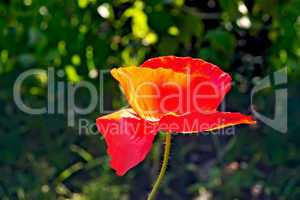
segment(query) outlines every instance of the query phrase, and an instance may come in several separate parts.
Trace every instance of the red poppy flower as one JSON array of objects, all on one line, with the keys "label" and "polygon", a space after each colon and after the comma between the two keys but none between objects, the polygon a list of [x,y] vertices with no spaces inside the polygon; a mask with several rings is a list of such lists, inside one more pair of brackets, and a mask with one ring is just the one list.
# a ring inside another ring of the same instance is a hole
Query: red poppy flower
[{"label": "red poppy flower", "polygon": [[103,135],[107,144],[107,152],[111,158],[110,164],[117,174],[121,176],[145,159],[151,148],[154,138],[158,131],[165,131],[171,133],[192,133],[215,130],[229,126],[240,124],[251,124],[256,122],[250,116],[246,116],[239,113],[224,112],[216,111],[231,86],[231,79],[230,75],[222,71],[219,67],[200,59],[195,59],[187,57],[164,56],[150,59],[145,62],[139,67],[124,67],[111,70],[111,74],[120,84],[131,107],[130,109],[123,109],[114,113],[105,116],[99,117],[96,121],[99,132]]}]

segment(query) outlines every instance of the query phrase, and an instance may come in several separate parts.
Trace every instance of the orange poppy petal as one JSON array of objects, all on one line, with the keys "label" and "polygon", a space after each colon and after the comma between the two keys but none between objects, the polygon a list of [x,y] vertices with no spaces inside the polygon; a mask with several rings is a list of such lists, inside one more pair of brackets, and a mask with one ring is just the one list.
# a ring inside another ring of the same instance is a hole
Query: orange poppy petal
[{"label": "orange poppy petal", "polygon": [[191,74],[176,72],[170,69],[160,68],[153,69],[144,67],[122,67],[111,71],[113,77],[118,80],[131,106],[139,116],[146,120],[153,121],[157,121],[165,115],[170,113],[174,113],[180,115],[197,111],[200,112],[215,111],[224,95],[221,91],[220,86],[213,82],[209,76],[199,73]]},{"label": "orange poppy petal", "polygon": [[[153,68],[153,69],[162,67],[163,68],[171,69],[177,72],[193,74],[201,74],[210,78],[211,83],[215,85],[218,90],[217,96],[218,96],[217,100],[213,102],[208,102],[206,106],[208,108],[216,109],[219,105],[228,91],[229,91],[231,87],[231,83],[232,79],[230,75],[221,70],[218,66],[198,58],[185,57],[167,56],[162,56],[160,57],[152,58],[147,60],[141,65],[142,67]],[[205,105],[202,106],[205,107]]]},{"label": "orange poppy petal", "polygon": [[179,106],[178,102],[183,96],[180,92],[186,87],[187,81],[186,75],[181,73],[177,73],[170,69],[165,69],[161,68],[155,69],[135,67],[121,67],[123,68],[113,69],[111,72],[113,77],[118,80],[127,98],[130,105],[137,113],[141,117],[147,120],[152,121],[158,121],[161,117],[167,113],[172,112]]},{"label": "orange poppy petal", "polygon": [[174,115],[167,115],[160,120],[159,130],[177,133],[191,133],[207,131],[211,131],[219,129],[230,126],[241,124],[251,124],[256,123],[251,116],[247,116],[240,113],[222,112],[217,112],[209,114],[195,113],[180,116]]},{"label": "orange poppy petal", "polygon": [[124,109],[108,115],[100,117],[96,121],[97,127],[99,131],[103,136],[106,142],[107,146],[107,152],[111,158],[110,163],[111,167],[115,170],[117,175],[121,176],[125,174],[127,171],[143,161],[151,149],[154,138],[157,133],[157,126],[142,119],[137,116],[132,109]]}]

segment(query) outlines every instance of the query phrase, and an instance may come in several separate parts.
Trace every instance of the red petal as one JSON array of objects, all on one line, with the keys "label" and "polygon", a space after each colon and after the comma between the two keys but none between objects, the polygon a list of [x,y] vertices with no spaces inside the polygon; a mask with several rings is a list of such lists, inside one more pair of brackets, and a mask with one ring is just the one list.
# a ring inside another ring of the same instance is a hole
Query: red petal
[{"label": "red petal", "polygon": [[173,132],[178,133],[188,133],[208,131],[219,129],[230,126],[241,124],[251,124],[255,123],[251,116],[247,116],[240,113],[222,112],[217,112],[208,114],[196,113],[197,112],[189,114],[180,116],[172,115],[168,115],[162,118],[160,122],[159,129],[163,131]]},{"label": "red petal", "polygon": [[97,127],[100,133],[104,136],[107,146],[107,152],[111,157],[110,165],[116,171],[117,175],[122,176],[130,169],[138,164],[143,161],[150,150],[155,136],[157,132],[157,126],[140,118],[136,115],[132,109],[124,109],[117,112],[101,117],[96,120]]},{"label": "red petal", "polygon": [[[153,69],[163,67],[161,68],[166,68],[171,69],[177,72],[195,74],[201,74],[210,77],[211,83],[215,85],[218,89],[217,94],[218,98],[211,101],[205,101],[205,97],[203,99],[205,103],[201,102],[201,106],[205,109],[216,109],[219,105],[228,91],[230,90],[231,86],[231,82],[232,80],[229,74],[228,74],[223,71],[217,66],[201,59],[188,57],[164,56],[160,57],[152,58],[146,61],[141,65],[142,67],[153,68]],[[205,96],[205,93],[200,94]],[[209,92],[208,95],[212,95]]]}]

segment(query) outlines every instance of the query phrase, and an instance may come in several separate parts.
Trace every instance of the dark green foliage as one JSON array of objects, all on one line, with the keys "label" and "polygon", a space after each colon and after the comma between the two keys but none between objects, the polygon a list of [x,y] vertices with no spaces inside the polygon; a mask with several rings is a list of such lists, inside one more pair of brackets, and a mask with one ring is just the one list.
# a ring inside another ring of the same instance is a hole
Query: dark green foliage
[{"label": "dark green foliage", "polygon": [[[2,0],[0,4],[0,199],[88,199],[144,199],[160,167],[161,141],[157,140],[147,160],[123,177],[117,177],[109,167],[104,142],[98,134],[93,134],[89,131],[81,134],[76,127],[68,128],[67,123],[67,116],[60,114],[28,115],[18,109],[13,100],[13,85],[19,74],[29,69],[54,67],[56,71],[62,70],[65,74],[63,78],[55,77],[60,81],[75,83],[85,79],[100,89],[96,70],[110,69],[116,66],[137,65],[149,58],[162,55],[170,55],[200,57],[216,64],[232,75],[235,84],[226,101],[228,110],[250,113],[250,92],[253,85],[259,77],[263,77],[283,67],[287,67],[289,80],[288,89],[288,133],[282,134],[259,122],[256,126],[240,126],[235,129],[236,134],[231,136],[201,135],[174,135],[171,160],[167,175],[158,199],[204,199],[205,195],[215,199],[300,199],[300,150],[299,119],[300,37],[300,0],[251,0],[246,2],[231,0],[207,1],[185,0],[149,0],[145,1],[121,0],[112,1],[96,0]],[[24,82],[21,92],[27,105],[39,107],[47,103],[47,78],[45,74],[40,73]],[[111,77],[105,75],[104,96],[104,108],[112,110],[116,110],[125,105],[118,87]],[[259,111],[271,117],[273,116],[273,90],[267,90],[256,95],[254,102]],[[76,104],[84,106],[89,103],[90,98],[86,91],[79,91],[76,97]],[[101,113],[97,109],[92,113],[81,117],[94,121]],[[96,12],[100,5],[104,8],[103,14]],[[248,10],[238,10],[244,4]]]}]

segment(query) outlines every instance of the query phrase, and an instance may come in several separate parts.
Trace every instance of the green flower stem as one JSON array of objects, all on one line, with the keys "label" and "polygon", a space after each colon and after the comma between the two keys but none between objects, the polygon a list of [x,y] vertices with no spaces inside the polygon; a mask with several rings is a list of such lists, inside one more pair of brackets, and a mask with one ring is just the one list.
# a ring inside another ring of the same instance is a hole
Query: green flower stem
[{"label": "green flower stem", "polygon": [[147,200],[153,200],[155,199],[158,192],[158,190],[163,178],[164,178],[167,167],[170,154],[171,140],[171,135],[170,133],[166,133],[165,140],[165,144],[164,155],[161,169],[158,177],[155,182],[151,191],[148,196]]}]

